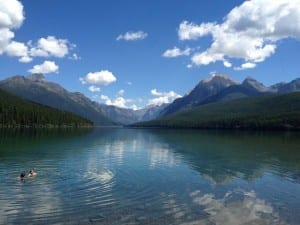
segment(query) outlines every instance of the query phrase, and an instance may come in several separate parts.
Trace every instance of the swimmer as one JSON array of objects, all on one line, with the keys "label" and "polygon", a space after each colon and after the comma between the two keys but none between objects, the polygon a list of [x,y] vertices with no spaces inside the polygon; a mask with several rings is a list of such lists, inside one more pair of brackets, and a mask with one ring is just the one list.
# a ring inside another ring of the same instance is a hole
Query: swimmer
[{"label": "swimmer", "polygon": [[30,169],[28,176],[30,177],[32,177],[38,174],[32,169],[31,171]]},{"label": "swimmer", "polygon": [[25,177],[25,172],[22,172],[20,175],[20,179],[23,180]]}]

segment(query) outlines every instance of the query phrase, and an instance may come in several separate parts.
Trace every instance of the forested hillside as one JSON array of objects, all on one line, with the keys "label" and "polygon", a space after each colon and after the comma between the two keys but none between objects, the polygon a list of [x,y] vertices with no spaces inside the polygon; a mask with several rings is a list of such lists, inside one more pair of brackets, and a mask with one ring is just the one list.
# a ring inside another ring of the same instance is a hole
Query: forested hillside
[{"label": "forested hillside", "polygon": [[27,101],[21,98],[12,95],[0,89],[0,127],[80,127],[91,126],[94,124],[88,120],[75,115],[71,113],[59,110]]},{"label": "forested hillside", "polygon": [[78,92],[70,92],[58,84],[53,82],[47,81],[43,74],[33,74],[29,76],[14,76],[1,81],[0,82],[0,89],[4,90],[16,96],[18,96],[30,101],[47,106],[72,113],[84,118],[91,120],[95,125],[100,126],[106,126],[115,125],[117,124],[102,114],[97,104],[86,97],[82,94]]},{"label": "forested hillside", "polygon": [[186,110],[148,122],[137,123],[135,126],[146,127],[163,127],[186,128],[198,128],[221,129],[300,129],[300,95],[299,91],[294,93],[279,95],[272,95],[239,99],[230,101],[214,103],[203,105],[190,110]]}]

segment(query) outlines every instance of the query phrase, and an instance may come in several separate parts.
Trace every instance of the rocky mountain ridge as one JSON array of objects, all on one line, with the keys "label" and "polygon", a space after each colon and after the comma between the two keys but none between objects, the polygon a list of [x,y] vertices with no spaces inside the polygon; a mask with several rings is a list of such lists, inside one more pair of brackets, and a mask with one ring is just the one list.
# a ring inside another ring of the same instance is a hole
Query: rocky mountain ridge
[{"label": "rocky mountain ridge", "polygon": [[225,75],[220,74],[216,74],[208,78],[201,80],[197,86],[189,93],[183,97],[177,99],[169,105],[161,112],[160,116],[164,116],[172,114],[182,110],[190,109],[200,105],[206,104],[214,102],[226,101],[236,99],[248,97],[260,96],[261,95],[289,93],[293,92],[300,91],[300,78],[294,80],[288,83],[279,83],[268,87],[251,77],[247,77],[241,84],[233,80],[229,77]]},{"label": "rocky mountain ridge", "polygon": [[130,109],[120,108],[119,107],[101,104],[91,100],[79,92],[70,92],[68,91],[58,84],[53,82],[47,81],[45,77],[41,74],[33,74],[27,77],[18,75],[4,80],[0,81],[0,88],[15,95],[34,102],[44,105],[63,110],[68,111],[93,121],[95,125],[104,126],[128,124],[144,120],[149,120],[155,118],[159,110],[164,106],[154,106],[135,111]]},{"label": "rocky mountain ridge", "polygon": [[287,93],[300,91],[300,78],[294,80],[288,83],[279,83],[268,87],[251,77],[247,77],[244,81],[240,83],[223,74],[217,74],[202,80],[188,93],[184,96],[175,100],[171,103],[158,106],[148,106],[139,110],[126,109],[110,105],[100,104],[88,98],[81,93],[68,91],[58,84],[46,80],[42,74],[33,74],[29,76],[14,76],[4,80],[0,81],[0,88],[13,94],[34,102],[63,110],[71,112],[93,121],[95,125],[103,126],[112,125],[125,125],[143,121],[151,120],[161,116],[166,116],[184,110],[191,109],[198,106],[214,102],[226,101],[236,99],[263,95]]}]

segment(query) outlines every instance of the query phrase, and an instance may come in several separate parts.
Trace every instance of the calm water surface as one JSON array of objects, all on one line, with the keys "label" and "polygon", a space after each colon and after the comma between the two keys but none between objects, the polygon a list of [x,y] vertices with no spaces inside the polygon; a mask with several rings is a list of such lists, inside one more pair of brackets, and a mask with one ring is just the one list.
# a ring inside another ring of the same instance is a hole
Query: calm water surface
[{"label": "calm water surface", "polygon": [[[280,133],[218,132],[178,130],[143,130],[106,128],[87,131],[56,131],[52,130],[19,132],[15,131],[0,131],[0,224],[198,224],[236,225],[241,224],[300,224],[300,133]],[[26,177],[23,182],[17,178],[22,171],[28,172],[31,168],[35,168],[38,174],[33,178]]]}]

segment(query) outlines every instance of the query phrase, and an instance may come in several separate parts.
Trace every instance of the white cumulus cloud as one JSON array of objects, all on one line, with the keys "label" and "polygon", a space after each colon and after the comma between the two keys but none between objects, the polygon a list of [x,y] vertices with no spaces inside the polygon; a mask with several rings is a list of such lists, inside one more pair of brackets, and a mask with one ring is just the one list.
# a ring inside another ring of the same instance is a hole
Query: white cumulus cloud
[{"label": "white cumulus cloud", "polygon": [[24,21],[25,20],[23,4],[17,0],[0,0],[0,55],[5,54],[12,57],[18,57],[20,62],[25,63],[31,62],[34,57],[57,57],[62,58],[69,54],[70,50],[71,50],[76,46],[70,43],[67,39],[59,39],[53,36],[49,36],[46,38],[40,38],[35,45],[32,45],[32,40],[27,43],[18,42],[13,40],[15,38],[15,34],[13,30],[20,28]]},{"label": "white cumulus cloud", "polygon": [[195,23],[190,23],[187,21],[183,21],[179,26],[178,35],[180,40],[194,40],[198,39],[198,38],[208,34],[215,28],[215,24],[213,23],[202,23],[201,25],[193,24]]},{"label": "white cumulus cloud", "polygon": [[223,63],[224,66],[228,68],[232,67],[232,64],[228,61],[225,60]]},{"label": "white cumulus cloud", "polygon": [[111,100],[108,96],[104,95],[102,95],[100,96],[101,100],[104,100],[105,102],[105,104],[110,105],[112,105],[112,101]]},{"label": "white cumulus cloud", "polygon": [[206,52],[197,53],[193,55],[191,59],[194,64],[197,65],[207,65],[215,62],[219,60],[223,60],[224,56],[224,55],[220,53],[216,53],[205,51]]},{"label": "white cumulus cloud", "polygon": [[133,100],[135,99],[125,98],[124,96],[125,92],[122,88],[116,95],[116,96],[112,98],[106,95],[102,95],[101,94],[100,99],[105,103],[103,104],[115,106],[120,108],[124,108],[136,110],[140,109],[140,107],[133,103],[138,103],[139,101],[139,99]]},{"label": "white cumulus cloud", "polygon": [[14,36],[14,33],[8,29],[6,28],[0,28],[0,54],[2,54],[6,51],[5,50],[9,44],[11,40]]},{"label": "white cumulus cloud", "polygon": [[91,72],[87,74],[84,78],[79,78],[82,84],[86,84],[86,83],[90,84],[99,85],[108,85],[116,81],[117,80],[113,73],[107,70],[100,70],[102,71],[95,72]]},{"label": "white cumulus cloud", "polygon": [[43,63],[39,65],[35,65],[32,69],[28,70],[31,73],[40,73],[44,74],[53,73],[57,73],[59,68],[60,67],[56,65],[55,62],[51,61],[47,61],[47,60],[43,62]]},{"label": "white cumulus cloud", "polygon": [[261,62],[275,53],[276,48],[278,41],[287,38],[291,38],[300,39],[300,0],[282,0],[278,1],[270,0],[250,0],[244,2],[230,11],[226,16],[223,23],[206,23],[196,24],[188,21],[184,21],[179,25],[178,34],[180,40],[195,40],[208,35],[212,35],[212,42],[210,47],[204,51],[195,53],[191,60],[193,64],[198,66],[207,65],[219,61],[223,61],[224,66],[229,67],[233,66],[228,62],[228,58],[243,59],[245,65],[239,68],[244,69],[253,68],[254,64]]},{"label": "white cumulus cloud", "polygon": [[23,6],[20,1],[14,0],[0,0],[0,29],[4,28],[8,28],[10,29],[15,28],[19,28],[22,24],[24,20],[23,7]]},{"label": "white cumulus cloud", "polygon": [[123,97],[118,97],[113,101],[113,105],[123,108],[127,108],[126,103],[129,101],[127,100]]},{"label": "white cumulus cloud", "polygon": [[158,89],[152,89],[150,93],[152,93],[150,94],[156,97],[149,100],[148,101],[148,105],[161,105],[165,103],[169,103],[173,101],[177,98],[182,97],[182,96],[173,91],[165,92],[160,92],[156,90]]},{"label": "white cumulus cloud", "polygon": [[90,85],[92,86],[89,86],[88,90],[89,88],[89,91],[94,92],[100,92],[101,89],[98,87],[94,85]]},{"label": "white cumulus cloud", "polygon": [[0,54],[4,54],[6,50],[11,41],[14,37],[15,35],[13,31],[12,30],[20,27],[25,19],[23,11],[23,6],[20,1],[14,0],[0,0]]},{"label": "white cumulus cloud", "polygon": [[31,56],[46,57],[52,56],[61,58],[66,56],[69,52],[69,50],[73,48],[73,45],[69,43],[70,42],[66,39],[58,39],[54,36],[49,36],[46,38],[40,38],[37,43],[37,45],[31,48],[30,53]]},{"label": "white cumulus cloud", "polygon": [[28,62],[32,61],[32,59],[28,54],[28,48],[25,44],[20,42],[12,41],[7,45],[5,50],[6,54],[10,56],[14,56],[19,57],[19,61],[24,63],[28,63]]},{"label": "white cumulus cloud", "polygon": [[239,67],[236,67],[233,69],[238,70],[242,70],[251,69],[256,67],[256,65],[257,64],[248,62],[243,64]]},{"label": "white cumulus cloud", "polygon": [[120,96],[114,99],[112,99],[109,97],[105,95],[101,95],[100,98],[104,101],[106,105],[111,105],[116,106],[122,108],[129,108],[129,106],[127,106],[127,102],[128,103],[132,102],[132,100],[128,99],[123,98],[125,97]]},{"label": "white cumulus cloud", "polygon": [[131,31],[129,31],[124,34],[120,34],[116,39],[117,41],[121,40],[130,41],[142,40],[146,38],[149,35],[143,31],[135,31],[137,32]]},{"label": "white cumulus cloud", "polygon": [[191,48],[187,48],[183,50],[181,50],[177,47],[174,47],[174,48],[166,50],[163,54],[162,56],[168,58],[173,58],[181,56],[186,56],[190,55],[191,51]]}]

